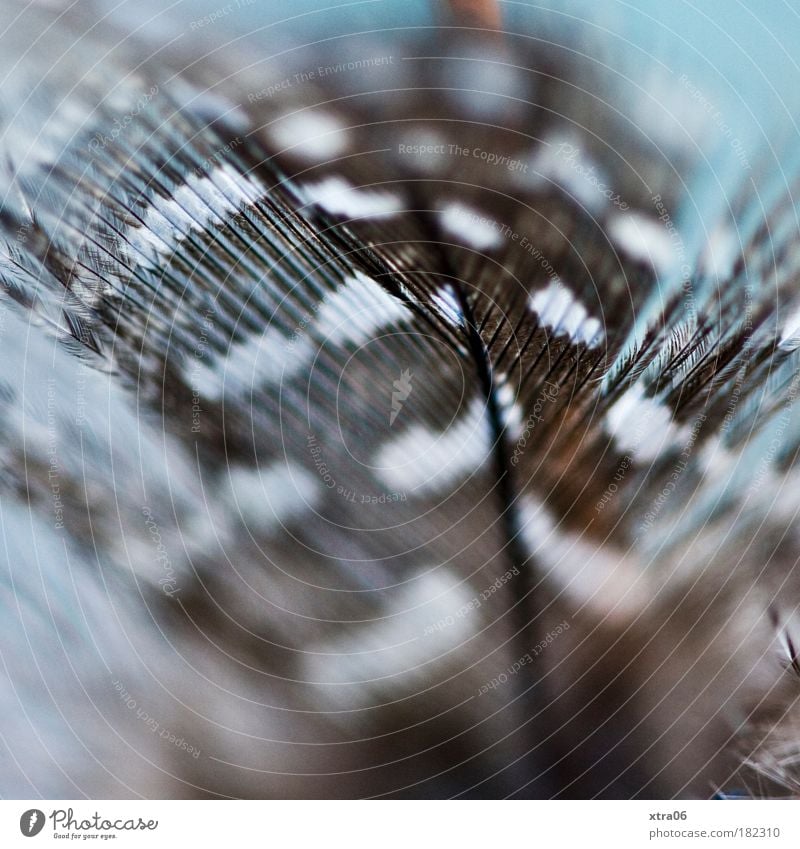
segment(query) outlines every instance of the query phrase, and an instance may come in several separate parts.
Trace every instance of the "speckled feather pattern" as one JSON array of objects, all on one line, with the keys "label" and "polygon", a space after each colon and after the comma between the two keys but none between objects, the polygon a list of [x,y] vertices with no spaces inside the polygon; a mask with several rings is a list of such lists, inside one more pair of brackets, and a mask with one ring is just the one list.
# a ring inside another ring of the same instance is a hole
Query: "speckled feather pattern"
[{"label": "speckled feather pattern", "polygon": [[[720,792],[795,795],[798,787],[797,575],[799,483],[797,226],[790,131],[780,124],[741,174],[729,144],[715,143],[707,109],[656,61],[630,77],[617,72],[601,33],[589,51],[569,29],[548,40],[509,34],[501,46],[464,32],[358,36],[256,63],[223,51],[189,62],[186,43],[164,48],[141,34],[110,54],[103,47],[119,32],[111,19],[75,48],[85,13],[74,11],[29,49],[8,50],[0,109],[0,353],[0,513],[3,604],[0,791],[4,796],[351,797],[375,796],[708,797]],[[730,177],[723,205],[709,197],[698,228],[689,213],[709,164]],[[306,69],[366,58],[366,67],[265,89]],[[14,32],[43,32],[51,12],[27,9]],[[673,120],[652,117],[653,91]],[[74,45],[52,63],[54,44]]]}]

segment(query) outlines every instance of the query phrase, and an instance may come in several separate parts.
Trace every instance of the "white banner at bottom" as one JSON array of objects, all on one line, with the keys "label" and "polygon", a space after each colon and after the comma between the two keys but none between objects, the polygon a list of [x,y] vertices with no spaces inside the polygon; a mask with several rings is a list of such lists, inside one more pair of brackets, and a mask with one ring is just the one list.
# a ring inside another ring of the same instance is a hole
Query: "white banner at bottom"
[{"label": "white banner at bottom", "polygon": [[800,807],[795,801],[691,801],[687,802],[607,801],[140,801],[0,801],[0,847],[92,842],[121,847],[276,847],[320,847],[326,849],[406,849],[431,846],[468,847],[502,846],[637,847],[796,847],[800,846]]}]

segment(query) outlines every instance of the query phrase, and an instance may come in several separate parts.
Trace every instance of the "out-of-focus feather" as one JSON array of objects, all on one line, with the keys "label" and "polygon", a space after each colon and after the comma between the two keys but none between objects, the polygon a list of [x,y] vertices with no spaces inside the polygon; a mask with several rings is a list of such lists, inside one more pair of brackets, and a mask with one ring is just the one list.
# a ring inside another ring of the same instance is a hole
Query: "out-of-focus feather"
[{"label": "out-of-focus feather", "polygon": [[[1,346],[11,362],[2,441],[2,526],[12,539],[2,591],[17,612],[7,624],[7,645],[76,658],[66,674],[48,664],[37,682],[24,652],[8,662],[11,769],[0,786],[9,795],[364,795],[697,796],[754,787],[760,769],[773,792],[797,786],[788,754],[798,682],[775,648],[796,614],[796,353],[795,167],[775,178],[770,145],[745,179],[733,169],[731,204],[705,203],[700,236],[691,225],[694,189],[735,153],[714,141],[708,113],[663,62],[636,51],[620,60],[599,34],[593,52],[546,16],[552,39],[510,34],[487,42],[471,31],[384,40],[356,34],[252,64],[222,50],[200,58],[165,27],[106,55],[121,34],[109,19],[91,36],[78,10],[49,30],[30,8],[14,31],[39,33],[42,43],[3,62],[0,273],[8,305]],[[22,555],[18,527],[30,513],[43,550]],[[56,592],[63,603],[41,633],[29,628]],[[47,65],[48,49],[83,33],[56,63]],[[130,764],[111,754],[118,739],[130,750]],[[186,745],[158,744],[165,729]]]}]

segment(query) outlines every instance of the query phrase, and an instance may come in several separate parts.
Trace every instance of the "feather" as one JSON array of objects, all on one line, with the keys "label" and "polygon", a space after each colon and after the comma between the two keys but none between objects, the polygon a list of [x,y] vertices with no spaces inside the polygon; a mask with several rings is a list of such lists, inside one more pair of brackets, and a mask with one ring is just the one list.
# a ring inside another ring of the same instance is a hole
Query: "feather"
[{"label": "feather", "polygon": [[[206,30],[203,16],[180,22],[166,14],[135,34],[122,17],[25,8],[4,37],[0,238],[1,349],[10,369],[1,389],[0,520],[5,545],[3,739],[13,766],[0,777],[5,796],[93,796],[665,798],[797,793],[796,520],[798,506],[796,180],[792,127],[753,137],[746,169],[688,75],[703,76],[686,51],[682,79],[646,33],[620,53],[613,34],[539,10],[542,38],[521,18],[501,33],[479,3],[468,27],[384,36],[350,33],[282,51],[276,32],[259,42],[260,20],[217,22],[218,31],[182,41],[174,27]],[[203,38],[219,48],[243,26],[241,50],[203,50]]]}]

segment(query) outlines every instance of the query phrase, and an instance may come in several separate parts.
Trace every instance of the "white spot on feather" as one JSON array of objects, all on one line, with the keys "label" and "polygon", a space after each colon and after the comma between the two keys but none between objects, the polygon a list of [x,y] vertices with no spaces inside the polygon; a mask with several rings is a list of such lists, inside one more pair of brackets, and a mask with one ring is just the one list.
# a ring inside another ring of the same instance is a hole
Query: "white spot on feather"
[{"label": "white spot on feather", "polygon": [[[322,690],[326,704],[334,703],[340,710],[361,708],[382,699],[386,692],[396,691],[398,686],[424,690],[436,676],[436,671],[473,650],[471,639],[483,625],[481,611],[471,610],[464,614],[474,597],[468,586],[452,571],[439,567],[414,577],[393,593],[389,607],[381,618],[351,630],[350,634],[319,644],[317,651],[306,651],[303,680],[313,682]],[[430,627],[445,622],[446,626]]]},{"label": "white spot on feather", "polygon": [[652,462],[664,452],[673,448],[690,437],[690,428],[679,426],[674,420],[671,410],[662,402],[654,398],[646,397],[641,384],[637,383],[625,392],[606,413],[606,429],[614,439],[619,450],[628,454],[640,462]]},{"label": "white spot on feather", "polygon": [[512,439],[517,439],[522,433],[523,412],[522,407],[517,401],[513,387],[502,374],[498,379],[498,388],[496,392],[496,396],[500,414],[508,436]]},{"label": "white spot on feather", "polygon": [[326,297],[318,312],[316,324],[329,340],[336,343],[364,344],[385,328],[394,328],[396,324],[412,317],[411,311],[400,299],[390,294],[377,282],[361,271],[356,271],[335,293]]},{"label": "white spot on feather", "polygon": [[520,172],[520,182],[531,182],[538,188],[542,189],[547,187],[548,182],[553,182],[593,213],[599,213],[609,202],[604,190],[611,182],[599,167],[578,145],[562,137],[548,139],[547,143],[537,146],[530,163],[531,167],[528,172]]},{"label": "white spot on feather", "polygon": [[289,115],[279,120],[271,129],[271,136],[274,143],[283,149],[310,160],[318,161],[337,156],[346,149],[347,141],[344,126],[336,117],[320,109],[307,109]]},{"label": "white spot on feather", "polygon": [[318,183],[302,186],[299,190],[300,197],[306,203],[317,204],[329,213],[345,215],[354,218],[382,217],[389,216],[401,210],[403,206],[402,200],[395,194],[383,190],[357,189],[341,177],[331,176]]},{"label": "white spot on feather", "polygon": [[[210,174],[191,173],[168,199],[155,192],[146,209],[141,227],[131,227],[126,234],[133,247],[148,256],[152,256],[154,249],[157,255],[168,255],[174,250],[177,243],[189,236],[192,231],[201,232],[209,227],[220,226],[232,215],[237,214],[241,206],[250,201],[247,192],[257,189],[255,185],[242,176],[230,177],[234,170],[227,166],[214,168]],[[230,200],[215,184],[215,180],[219,180],[226,186],[235,188],[239,203]]]},{"label": "white spot on feather", "polygon": [[464,317],[459,300],[453,288],[450,284],[446,284],[431,299],[437,312],[451,325],[459,329],[463,327]]},{"label": "white spot on feather", "polygon": [[212,172],[213,179],[221,183],[229,194],[237,199],[239,207],[247,206],[263,196],[266,192],[266,188],[253,177],[234,168],[229,163],[224,162]]},{"label": "white spot on feather", "polygon": [[296,464],[278,461],[265,469],[237,466],[230,468],[229,481],[235,506],[243,520],[250,528],[265,531],[302,516],[312,509],[322,491],[318,480],[309,472]]},{"label": "white spot on feather", "polygon": [[460,203],[450,203],[440,213],[440,221],[443,228],[457,236],[477,250],[482,250],[499,245],[501,241],[501,235],[497,223],[473,209]]},{"label": "white spot on feather", "polygon": [[550,282],[547,288],[534,294],[530,300],[530,307],[537,313],[542,324],[552,329],[555,335],[566,334],[575,344],[584,343],[591,348],[603,342],[604,334],[599,320],[589,316],[587,310],[561,282],[555,280]]},{"label": "white spot on feather", "polygon": [[372,339],[386,328],[394,329],[398,324],[411,318],[411,312],[401,300],[391,295],[375,281],[361,271],[356,271],[337,291],[327,295],[318,308],[313,325],[314,336],[307,332],[289,336],[275,325],[269,325],[263,332],[253,333],[234,343],[223,353],[206,351],[203,356],[187,359],[182,372],[187,384],[207,400],[220,401],[224,395],[244,395],[259,385],[276,384],[309,368],[322,341],[326,340],[335,344],[351,343],[359,345]]},{"label": "white spot on feather", "polygon": [[466,412],[459,417],[443,432],[433,431],[422,425],[415,425],[399,436],[383,445],[375,459],[378,474],[387,485],[396,490],[415,490],[422,493],[434,492],[447,488],[463,476],[477,471],[488,459],[491,448],[491,439],[483,399],[475,399]]},{"label": "white spot on feather", "polygon": [[519,500],[519,511],[521,523],[520,536],[529,554],[535,556],[547,579],[577,605],[588,605],[613,618],[626,617],[631,613],[639,613],[642,607],[649,599],[648,585],[634,561],[621,553],[616,553],[605,546],[595,544],[585,533],[581,534],[562,528],[548,507],[527,494]]},{"label": "white spot on feather", "polygon": [[229,216],[238,212],[238,206],[226,197],[215,184],[213,178],[220,169],[216,167],[209,176],[193,173],[188,176],[185,183],[178,188],[174,194],[172,203],[184,207],[193,220],[192,225],[195,229],[203,229],[209,224],[225,220]]},{"label": "white spot on feather", "polygon": [[183,374],[188,385],[208,400],[219,401],[225,395],[239,395],[247,393],[254,387],[266,383],[276,383],[298,373],[313,360],[315,348],[310,338],[306,337],[291,339],[275,326],[271,325],[262,333],[254,333],[231,345],[224,354],[206,352],[202,358],[193,358],[184,363]]},{"label": "white spot on feather", "polygon": [[670,269],[675,262],[676,256],[676,248],[666,228],[656,220],[634,212],[619,213],[611,218],[609,226],[609,234],[615,244],[632,258],[649,263],[658,271],[664,272]]},{"label": "white spot on feather", "polygon": [[705,147],[709,142],[709,135],[712,129],[712,111],[702,107],[692,96],[691,88],[681,78],[679,86],[673,72],[652,63],[648,69],[647,77],[639,81],[638,92],[633,93],[628,107],[628,116],[634,126],[648,138],[657,138],[659,146],[666,150],[682,153]]},{"label": "white spot on feather", "polygon": [[413,164],[421,170],[430,173],[441,169],[450,158],[444,155],[447,149],[447,141],[446,137],[427,128],[417,128],[406,134],[398,146],[398,153],[405,157],[413,157]]},{"label": "white spot on feather", "polygon": [[779,344],[782,349],[787,350],[794,350],[800,347],[800,303],[795,308],[789,315],[784,323],[782,330]]}]

